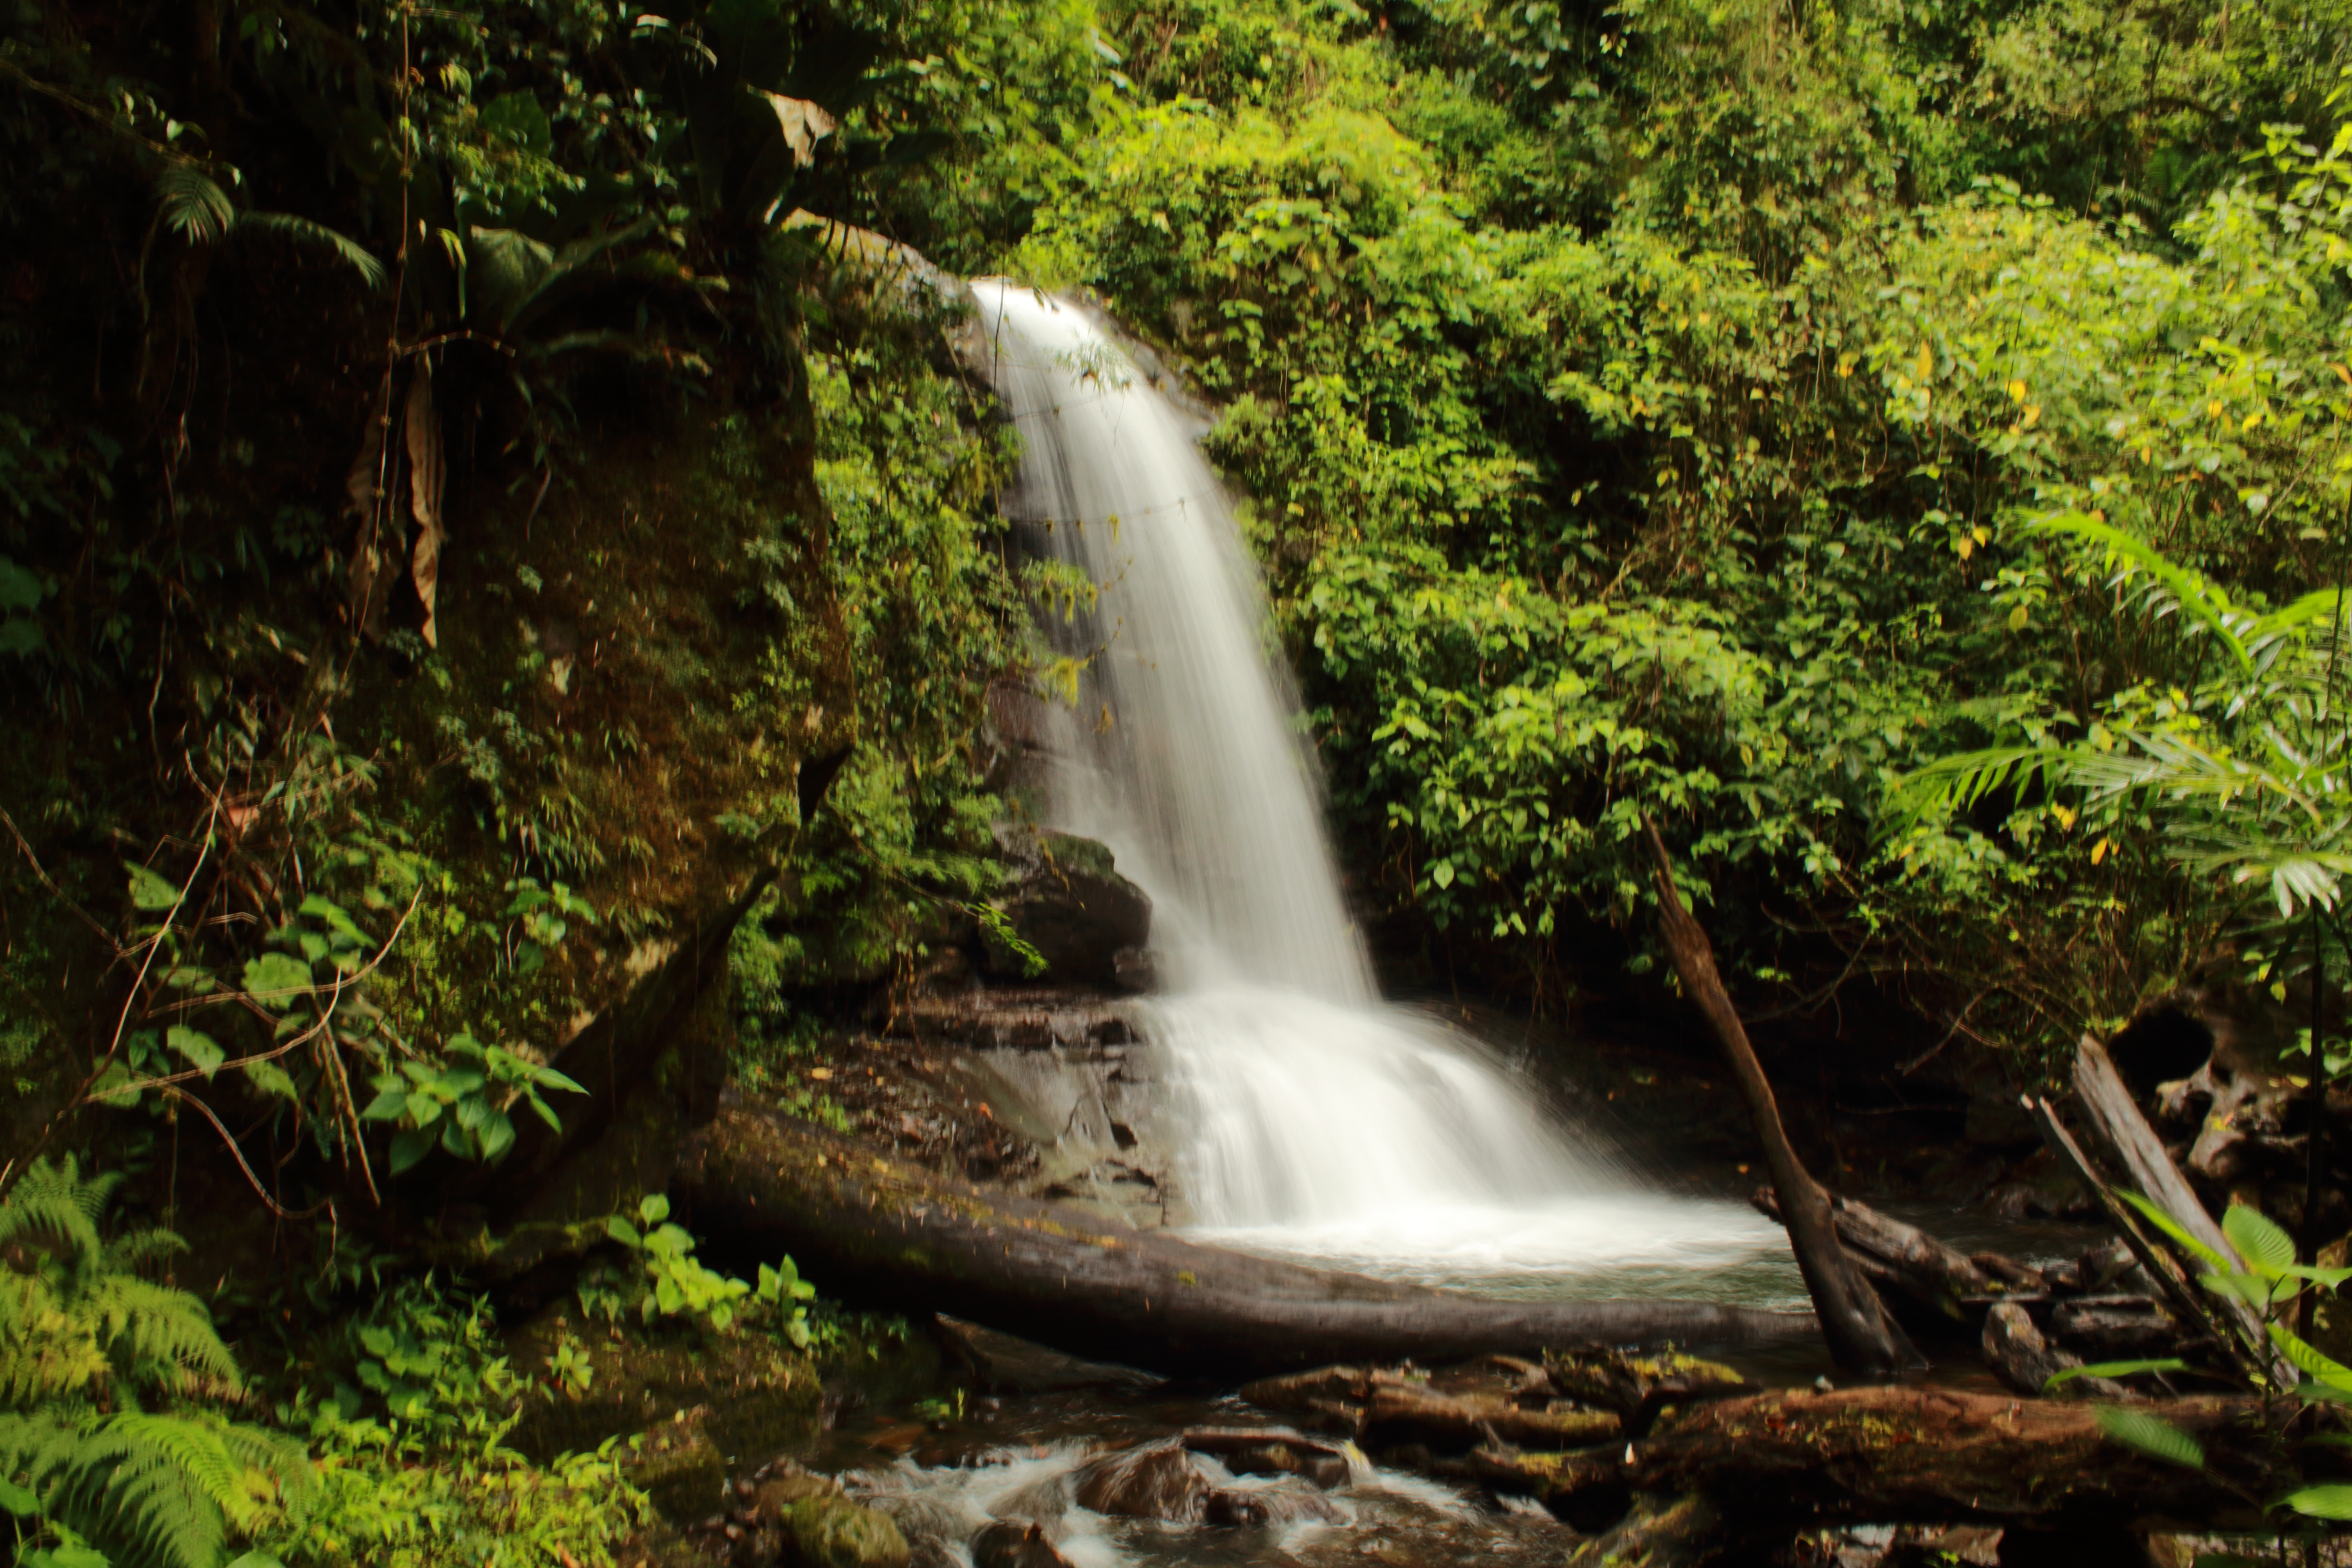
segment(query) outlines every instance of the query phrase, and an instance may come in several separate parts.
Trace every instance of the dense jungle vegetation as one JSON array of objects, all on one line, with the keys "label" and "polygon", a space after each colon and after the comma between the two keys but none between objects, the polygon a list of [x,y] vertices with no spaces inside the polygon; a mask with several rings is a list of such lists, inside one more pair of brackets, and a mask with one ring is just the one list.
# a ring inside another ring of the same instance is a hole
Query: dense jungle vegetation
[{"label": "dense jungle vegetation", "polygon": [[[1055,683],[1032,611],[1074,587],[1012,550],[996,505],[1018,444],[949,348],[957,310],[928,269],[1092,292],[1218,412],[1207,448],[1244,501],[1370,928],[1394,979],[1568,1017],[1593,995],[1656,995],[1639,824],[1659,822],[1746,1005],[1806,1015],[1867,993],[2033,1083],[2053,1053],[2182,986],[2219,987],[2308,1016],[2346,955],[2338,889],[2352,867],[2338,659],[2352,523],[2352,4],[2210,0],[5,0],[0,23],[0,658],[5,679],[0,1148],[0,1493],[26,1564],[530,1562],[608,1562],[646,1505],[607,1442],[509,1446],[521,1408],[586,1390],[569,1343],[524,1366],[449,1273],[509,1245],[467,1229],[502,1172],[552,1173],[591,1097],[550,1061],[650,973],[717,973],[662,1072],[683,1116],[729,1081],[773,1089],[812,1030],[905,983],[997,886],[992,692]],[[635,1168],[613,1167],[521,1218],[625,1247],[589,1312],[758,1328],[783,1379],[888,1327],[819,1307],[784,1264],[754,1285],[703,1266]],[[153,1228],[108,1221],[123,1173]]]}]

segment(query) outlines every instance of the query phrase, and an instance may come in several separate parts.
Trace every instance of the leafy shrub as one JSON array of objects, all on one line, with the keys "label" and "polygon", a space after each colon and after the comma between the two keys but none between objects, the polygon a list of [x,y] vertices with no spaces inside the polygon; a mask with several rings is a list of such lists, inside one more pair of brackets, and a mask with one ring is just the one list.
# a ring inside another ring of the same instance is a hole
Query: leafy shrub
[{"label": "leafy shrub", "polygon": [[569,1554],[582,1563],[604,1564],[643,1516],[645,1499],[625,1479],[618,1440],[538,1467],[505,1445],[531,1386],[500,1352],[493,1313],[485,1299],[452,1290],[428,1278],[401,1280],[343,1326],[343,1370],[322,1397],[305,1389],[279,1412],[283,1424],[308,1428],[320,1457],[320,1498],[275,1545],[289,1561],[394,1568],[459,1563],[479,1568],[533,1568]]}]

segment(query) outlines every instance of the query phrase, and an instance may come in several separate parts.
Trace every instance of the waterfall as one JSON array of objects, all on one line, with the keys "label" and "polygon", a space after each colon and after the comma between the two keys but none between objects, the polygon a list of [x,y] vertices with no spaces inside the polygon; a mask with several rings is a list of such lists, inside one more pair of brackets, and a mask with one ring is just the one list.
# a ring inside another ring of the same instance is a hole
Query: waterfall
[{"label": "waterfall", "polygon": [[975,284],[996,384],[1025,447],[1011,513],[1042,531],[1050,555],[1099,588],[1098,598],[1046,625],[1063,654],[1086,664],[1075,703],[1052,704],[1047,823],[1103,843],[1154,902],[1153,953],[1164,991],[1150,1004],[1150,1031],[1181,1114],[1180,1171],[1197,1224],[1236,1245],[1453,1281],[1687,1258],[1785,1250],[1777,1228],[1730,1205],[1676,1203],[1638,1193],[1603,1157],[1570,1146],[1484,1049],[1412,1013],[1381,1005],[1361,940],[1349,919],[1323,818],[1320,785],[1252,562],[1219,481],[1194,447],[1199,428],[1080,307],[998,279]]}]

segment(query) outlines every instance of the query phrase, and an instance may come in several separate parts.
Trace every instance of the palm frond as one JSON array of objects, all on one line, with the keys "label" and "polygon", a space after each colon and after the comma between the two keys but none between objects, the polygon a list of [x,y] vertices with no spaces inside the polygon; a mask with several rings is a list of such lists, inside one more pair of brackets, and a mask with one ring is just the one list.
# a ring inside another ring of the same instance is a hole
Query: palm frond
[{"label": "palm frond", "polygon": [[2231,602],[2225,592],[2201,574],[2176,563],[2148,542],[2106,521],[2076,510],[2043,519],[2029,527],[2028,532],[2069,535],[2104,547],[2109,566],[2121,565],[2123,577],[2136,570],[2145,573],[2166,591],[2169,603],[2213,634],[2241,666],[2250,671],[2255,663],[2240,629],[2252,624]]},{"label": "palm frond", "polygon": [[1893,782],[1887,798],[1891,816],[1898,826],[1908,827],[1927,817],[1968,810],[1998,790],[2012,785],[2021,791],[2054,765],[2063,765],[2068,749],[2042,742],[1990,748],[1940,758]]},{"label": "palm frond", "polygon": [[247,212],[236,220],[238,228],[273,233],[329,249],[358,271],[370,289],[383,288],[387,274],[381,261],[360,243],[329,226],[295,215],[273,212]]},{"label": "palm frond", "polygon": [[167,167],[158,178],[155,187],[161,220],[192,246],[214,244],[226,237],[237,219],[228,197],[214,181],[192,166],[175,163]]}]

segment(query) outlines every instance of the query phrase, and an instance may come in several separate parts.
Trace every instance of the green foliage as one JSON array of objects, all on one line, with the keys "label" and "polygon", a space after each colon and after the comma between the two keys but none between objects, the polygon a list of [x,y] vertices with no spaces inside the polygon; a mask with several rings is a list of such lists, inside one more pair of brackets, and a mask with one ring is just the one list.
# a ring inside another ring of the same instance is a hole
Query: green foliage
[{"label": "green foliage", "polygon": [[635,1306],[644,1321],[651,1322],[657,1313],[664,1316],[691,1315],[702,1318],[713,1329],[723,1332],[732,1322],[736,1302],[752,1292],[751,1285],[709,1270],[692,1257],[696,1239],[679,1226],[667,1221],[670,1207],[665,1194],[648,1194],[641,1201],[637,1212],[643,1231],[617,1214],[606,1219],[606,1230],[611,1238],[636,1256],[646,1281]]},{"label": "green foliage", "polygon": [[582,1563],[612,1564],[615,1549],[646,1516],[646,1500],[626,1479],[618,1440],[537,1467],[506,1446],[531,1385],[500,1353],[495,1321],[485,1300],[452,1292],[430,1279],[409,1279],[380,1294],[344,1326],[341,1363],[350,1372],[321,1399],[305,1390],[279,1412],[282,1424],[308,1429],[319,1454],[320,1497],[268,1542],[288,1563],[354,1563],[372,1568],[421,1568],[452,1562],[484,1568],[523,1568],[570,1554]]},{"label": "green foliage", "polygon": [[2099,1407],[2095,1415],[2102,1431],[2114,1441],[2164,1461],[2188,1468],[2201,1469],[2206,1462],[2202,1446],[2170,1424],[2148,1413],[2128,1407],[2108,1405]]},{"label": "green foliage", "polygon": [[669,1220],[669,1203],[664,1194],[647,1194],[638,1205],[635,1222],[616,1214],[604,1222],[608,1236],[635,1257],[634,1283],[610,1270],[597,1270],[583,1279],[579,1294],[584,1314],[615,1320],[623,1310],[634,1310],[648,1325],[658,1317],[697,1317],[714,1331],[724,1332],[734,1323],[740,1304],[749,1299],[754,1316],[799,1349],[810,1349],[815,1339],[806,1304],[815,1299],[815,1287],[802,1279],[789,1256],[777,1266],[760,1265],[757,1286],[712,1271],[692,1256],[697,1243],[691,1234]]},{"label": "green foliage", "polygon": [[217,1568],[228,1541],[265,1534],[306,1502],[312,1472],[299,1444],[188,1403],[165,1410],[142,1409],[142,1400],[236,1394],[244,1384],[199,1299],[136,1272],[184,1248],[177,1236],[153,1228],[105,1237],[100,1228],[121,1177],[116,1173],[84,1178],[70,1155],[62,1162],[33,1161],[0,1207],[0,1505],[19,1518],[26,1552],[47,1551],[61,1564],[81,1551],[121,1568]]},{"label": "green foliage", "polygon": [[540,1093],[542,1089],[584,1094],[583,1087],[558,1071],[461,1034],[447,1041],[446,1057],[439,1065],[412,1060],[401,1062],[401,1072],[379,1075],[373,1082],[377,1094],[362,1113],[362,1121],[399,1123],[390,1149],[390,1170],[395,1174],[420,1161],[436,1144],[457,1157],[494,1163],[512,1146],[515,1135],[509,1110],[518,1102],[526,1104],[552,1130],[561,1130],[560,1119]]},{"label": "green foliage", "polygon": [[299,1445],[279,1434],[233,1423],[208,1412],[154,1414],[129,1411],[108,1415],[0,1412],[0,1475],[22,1479],[22,1490],[2,1500],[58,1532],[63,1549],[88,1542],[116,1568],[218,1568],[230,1539],[258,1536],[309,1501],[312,1470]]},{"label": "green foliage", "polygon": [[136,1398],[143,1391],[236,1393],[241,1386],[235,1362],[220,1341],[203,1303],[190,1293],[148,1279],[137,1271],[185,1248],[170,1231],[141,1228],[106,1238],[100,1228],[122,1176],[118,1173],[82,1177],[73,1155],[56,1163],[36,1159],[0,1204],[0,1244],[11,1264],[0,1276],[0,1403],[18,1411],[37,1409],[55,1400],[111,1392],[117,1398]]}]

